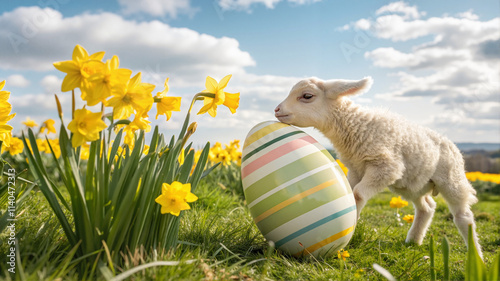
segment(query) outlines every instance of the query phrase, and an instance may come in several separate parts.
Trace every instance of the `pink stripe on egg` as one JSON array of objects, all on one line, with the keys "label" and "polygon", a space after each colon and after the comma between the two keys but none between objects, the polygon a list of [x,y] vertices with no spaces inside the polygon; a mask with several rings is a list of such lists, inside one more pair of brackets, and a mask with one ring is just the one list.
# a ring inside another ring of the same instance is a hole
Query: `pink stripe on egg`
[{"label": "pink stripe on egg", "polygon": [[313,137],[309,136],[304,136],[304,137],[288,142],[279,147],[278,147],[273,150],[266,153],[260,157],[253,161],[247,165],[242,169],[242,174],[243,178],[249,175],[256,170],[278,158],[283,156],[295,150],[310,144],[318,143]]}]

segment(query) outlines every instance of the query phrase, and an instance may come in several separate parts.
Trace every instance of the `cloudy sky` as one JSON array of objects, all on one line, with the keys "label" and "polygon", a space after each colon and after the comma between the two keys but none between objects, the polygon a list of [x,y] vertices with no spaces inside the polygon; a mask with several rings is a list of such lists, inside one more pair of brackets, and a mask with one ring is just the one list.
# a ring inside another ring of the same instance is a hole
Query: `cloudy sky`
[{"label": "cloudy sky", "polygon": [[[23,129],[22,121],[29,117],[39,122],[57,117],[53,94],[58,94],[67,113],[70,109],[70,94],[59,92],[64,73],[55,70],[51,63],[70,59],[74,46],[79,43],[91,53],[106,51],[105,60],[118,54],[121,66],[143,74],[143,80],[156,85],[155,93],[162,90],[165,78],[169,77],[170,95],[183,97],[182,113],[174,112],[171,121],[154,120],[155,112],[151,112],[153,124],[158,124],[166,135],[177,134],[192,96],[203,89],[207,74],[218,80],[228,74],[234,75],[225,90],[241,93],[240,108],[233,116],[227,108],[220,108],[216,119],[206,115],[193,117],[199,127],[193,141],[200,146],[205,141],[226,143],[234,139],[244,139],[248,131],[259,122],[274,119],[273,109],[288,93],[291,87],[301,78],[315,76],[324,79],[360,79],[366,76],[374,77],[374,85],[369,92],[354,98],[360,104],[396,112],[413,122],[432,128],[456,142],[500,142],[500,9],[498,0],[486,1],[413,1],[409,2],[308,0],[224,0],[202,1],[176,0],[118,0],[112,1],[39,0],[3,2],[0,8],[0,81],[6,80],[5,90],[12,92],[10,100],[17,115],[11,122],[15,135]],[[314,130],[306,130],[328,147],[328,141]]]}]

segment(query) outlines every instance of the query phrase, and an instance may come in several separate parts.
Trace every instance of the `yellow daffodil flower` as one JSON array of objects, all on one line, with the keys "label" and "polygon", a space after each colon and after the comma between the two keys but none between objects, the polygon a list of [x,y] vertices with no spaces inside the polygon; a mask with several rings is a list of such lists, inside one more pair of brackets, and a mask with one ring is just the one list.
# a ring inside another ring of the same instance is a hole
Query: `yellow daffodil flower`
[{"label": "yellow daffodil flower", "polygon": [[33,120],[28,117],[27,116],[26,121],[24,121],[21,123],[28,127],[32,128],[38,126],[38,124]]},{"label": "yellow daffodil flower", "polygon": [[117,56],[113,56],[111,60],[107,60],[105,66],[101,71],[91,75],[88,79],[90,83],[86,89],[85,88],[87,105],[92,106],[104,101],[114,93],[121,93],[125,91],[126,85],[130,78],[132,71],[128,69],[123,69],[119,68],[119,60]]},{"label": "yellow daffodil flower", "polygon": [[128,145],[131,150],[134,147],[135,143],[135,132],[137,129],[136,127],[130,126],[130,124],[123,129],[123,133],[125,134],[124,139],[124,143]]},{"label": "yellow daffodil flower", "polygon": [[343,259],[345,262],[346,258],[350,257],[350,254],[348,253],[349,252],[343,249],[342,248],[339,252],[338,250],[338,257],[339,259]]},{"label": "yellow daffodil flower", "polygon": [[150,152],[149,151],[150,146],[148,145],[144,145],[142,153],[146,155]]},{"label": "yellow daffodil flower", "polygon": [[73,51],[72,60],[66,61],[56,62],[53,64],[55,68],[62,72],[67,73],[64,79],[61,87],[61,91],[66,92],[84,86],[84,80],[96,72],[96,68],[101,68],[104,66],[101,61],[104,55],[104,52],[99,52],[89,56],[87,51],[80,45],[76,45]]},{"label": "yellow daffodil flower", "polygon": [[5,80],[0,83],[0,142],[2,145],[2,147],[9,147],[11,142],[12,134],[13,127],[6,123],[11,120],[16,114],[14,113],[11,114],[12,106],[8,101],[11,92],[2,90],[5,85]]},{"label": "yellow daffodil flower", "polygon": [[180,111],[181,101],[181,97],[167,97],[166,95],[169,89],[168,84],[169,77],[165,81],[165,88],[162,92],[158,92],[155,98],[155,101],[157,101],[157,113],[156,118],[157,120],[159,115],[165,115],[167,121],[171,118],[172,112],[173,111]]},{"label": "yellow daffodil flower", "polygon": [[9,154],[13,156],[19,154],[23,152],[24,146],[23,141],[20,139],[16,137],[12,137],[10,142],[10,146],[8,147],[6,147],[5,151],[9,152]]},{"label": "yellow daffodil flower", "polygon": [[148,116],[146,111],[142,112],[137,112],[135,115],[134,120],[127,126],[129,126],[135,130],[139,129],[141,130],[145,130],[143,131],[148,132],[151,130],[151,126],[150,125],[151,121],[147,120]]},{"label": "yellow daffodil flower", "polygon": [[94,113],[84,108],[76,110],[74,114],[74,118],[68,125],[68,129],[73,133],[72,142],[72,146],[76,147],[80,146],[86,142],[95,140],[99,139],[99,133],[107,127],[105,123],[101,118],[102,116],[100,112]]},{"label": "yellow daffodil flower", "polygon": [[40,130],[40,133],[43,133],[46,129],[48,134],[51,133],[56,133],[56,130],[54,126],[55,122],[55,120],[51,119],[49,119],[42,123]]},{"label": "yellow daffodil flower", "polygon": [[80,155],[80,159],[84,160],[88,160],[89,159],[90,151],[90,145],[87,143],[83,143],[81,146]]},{"label": "yellow daffodil flower", "polygon": [[181,211],[190,209],[189,203],[196,201],[199,198],[191,192],[191,184],[189,183],[185,184],[175,181],[171,184],[163,183],[162,188],[162,194],[155,199],[155,202],[161,205],[161,213],[164,214],[169,213],[178,217]]},{"label": "yellow daffodil flower", "polygon": [[2,142],[2,146],[9,147],[11,142],[12,135],[12,131],[13,127],[9,125],[5,124],[0,124],[0,142]]},{"label": "yellow daffodil flower", "polygon": [[224,166],[229,165],[230,165],[231,161],[231,157],[227,150],[222,150],[216,155],[215,162],[221,162]]},{"label": "yellow daffodil flower", "polygon": [[113,107],[113,119],[125,119],[130,117],[135,111],[140,112],[148,111],[152,106],[154,100],[151,94],[155,87],[154,85],[141,82],[141,74],[140,72],[127,82],[125,91],[113,93],[113,97],[107,101],[106,105],[112,107]]},{"label": "yellow daffodil flower", "polygon": [[201,92],[204,93],[210,93],[215,95],[215,98],[208,97],[204,97],[204,105],[197,114],[203,114],[207,112],[213,117],[215,117],[217,113],[217,106],[223,104],[229,108],[233,114],[239,105],[239,93],[233,94],[225,92],[224,93],[224,89],[227,85],[232,75],[226,75],[218,84],[215,79],[209,76],[206,79],[206,84],[205,82],[206,89]]},{"label": "yellow daffodil flower", "polygon": [[405,215],[402,219],[408,223],[412,223],[414,220],[414,216],[412,215]]},{"label": "yellow daffodil flower", "polygon": [[391,201],[390,202],[390,207],[393,208],[398,208],[396,209],[402,208],[408,205],[408,202],[402,199],[401,200],[401,196],[396,197],[392,197]]}]

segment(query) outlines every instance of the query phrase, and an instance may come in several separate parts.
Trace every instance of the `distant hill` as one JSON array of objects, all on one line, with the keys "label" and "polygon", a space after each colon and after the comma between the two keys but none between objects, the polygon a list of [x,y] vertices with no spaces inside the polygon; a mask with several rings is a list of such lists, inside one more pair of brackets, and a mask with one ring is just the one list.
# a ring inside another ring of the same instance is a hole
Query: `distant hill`
[{"label": "distant hill", "polygon": [[500,143],[456,143],[457,147],[462,151],[465,152],[473,150],[477,150],[492,151],[500,150]]}]

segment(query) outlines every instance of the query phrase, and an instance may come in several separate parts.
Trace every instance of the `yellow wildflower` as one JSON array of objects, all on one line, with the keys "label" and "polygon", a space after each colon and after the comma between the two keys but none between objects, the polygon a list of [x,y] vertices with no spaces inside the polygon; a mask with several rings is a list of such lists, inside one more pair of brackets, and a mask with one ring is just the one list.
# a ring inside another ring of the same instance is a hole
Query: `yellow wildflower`
[{"label": "yellow wildflower", "polygon": [[23,121],[22,124],[26,125],[28,127],[32,128],[38,126],[38,124],[33,120],[28,117],[27,116],[26,121]]},{"label": "yellow wildflower", "polygon": [[150,152],[149,151],[150,146],[148,145],[144,145],[142,153],[146,155]]},{"label": "yellow wildflower", "polygon": [[74,114],[74,118],[68,125],[68,129],[73,133],[72,142],[72,146],[75,147],[81,146],[84,142],[93,141],[99,139],[99,133],[107,127],[105,123],[101,118],[102,117],[100,112],[94,113],[84,108],[76,110]]},{"label": "yellow wildflower", "polygon": [[494,174],[478,172],[467,172],[466,175],[467,179],[472,182],[475,181],[479,180],[482,181],[486,181],[495,183],[500,184],[500,174]]},{"label": "yellow wildflower", "polygon": [[402,199],[401,200],[401,196],[396,197],[392,197],[391,201],[390,202],[390,207],[393,208],[402,208],[408,205],[408,202]]},{"label": "yellow wildflower", "polygon": [[222,151],[222,147],[221,143],[217,142],[210,148],[209,153],[209,160],[212,162],[216,162],[217,155]]},{"label": "yellow wildflower", "polygon": [[173,111],[180,111],[181,101],[181,97],[167,97],[166,94],[169,90],[168,83],[169,78],[168,77],[165,81],[165,88],[162,92],[158,92],[155,98],[156,98],[157,102],[157,113],[156,118],[157,120],[159,115],[165,115],[167,121],[171,118],[172,112]]},{"label": "yellow wildflower", "polygon": [[89,56],[87,51],[80,45],[76,45],[73,51],[72,60],[66,61],[56,62],[53,64],[55,68],[62,72],[67,73],[65,77],[61,86],[61,91],[65,92],[70,91],[76,88],[80,88],[84,87],[84,80],[88,78],[91,75],[99,71],[102,71],[104,67],[104,63],[101,62],[105,52],[99,52]]},{"label": "yellow wildflower", "polygon": [[348,169],[340,160],[336,159],[336,161],[346,176],[347,176],[348,170]]},{"label": "yellow wildflower", "polygon": [[132,78],[127,83],[125,91],[113,93],[113,97],[107,101],[106,105],[112,107],[113,107],[113,119],[125,119],[130,117],[135,112],[133,111],[140,112],[148,111],[152,106],[154,100],[151,94],[155,87],[154,85],[141,82],[141,74],[140,72]]},{"label": "yellow wildflower", "polygon": [[191,209],[188,203],[196,201],[199,198],[191,192],[191,184],[189,183],[185,184],[175,181],[171,184],[163,183],[162,188],[162,194],[155,199],[155,202],[161,205],[161,213],[164,214],[169,213],[178,217],[181,211]]},{"label": "yellow wildflower", "polygon": [[414,220],[414,216],[412,215],[405,215],[402,219],[408,223],[412,223]]},{"label": "yellow wildflower", "polygon": [[215,162],[222,162],[222,163],[224,166],[232,164],[231,163],[231,157],[227,150],[221,150],[216,156],[215,158]]},{"label": "yellow wildflower", "polygon": [[346,258],[350,257],[350,255],[347,250],[341,249],[342,250],[338,251],[338,258],[340,259],[342,258],[345,262]]},{"label": "yellow wildflower", "polygon": [[42,124],[40,128],[40,133],[43,133],[46,129],[48,134],[51,133],[56,133],[56,130],[54,126],[55,122],[55,120],[51,119],[49,119],[42,123]]},{"label": "yellow wildflower", "polygon": [[22,140],[16,137],[12,137],[11,139],[10,146],[5,148],[5,151],[9,152],[9,154],[13,156],[17,154],[22,153],[24,148],[24,144]]},{"label": "yellow wildflower", "polygon": [[59,158],[61,154],[61,150],[59,142],[59,139],[50,139],[48,140],[49,142],[51,148],[52,146],[52,149],[56,158]]},{"label": "yellow wildflower", "polygon": [[232,75],[226,75],[218,84],[216,80],[209,76],[206,79],[206,84],[205,82],[206,89],[201,92],[204,93],[210,93],[215,95],[215,98],[208,97],[204,97],[204,105],[197,114],[203,114],[207,112],[213,117],[215,117],[217,113],[217,106],[223,104],[229,108],[233,114],[239,105],[239,93],[233,94],[225,92],[224,93],[224,89],[227,85]]}]

